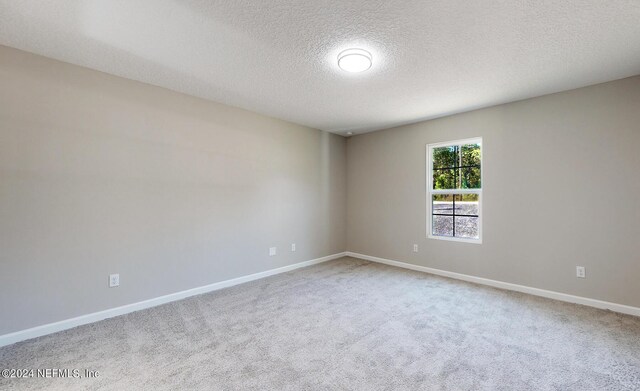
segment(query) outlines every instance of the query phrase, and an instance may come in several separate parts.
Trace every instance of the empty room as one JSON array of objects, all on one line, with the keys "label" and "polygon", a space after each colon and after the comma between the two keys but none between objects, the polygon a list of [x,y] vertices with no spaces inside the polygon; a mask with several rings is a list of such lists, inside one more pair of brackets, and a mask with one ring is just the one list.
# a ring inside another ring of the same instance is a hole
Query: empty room
[{"label": "empty room", "polygon": [[0,0],[0,390],[506,390],[640,391],[640,207],[634,197],[640,197],[640,0],[497,1],[275,0]]}]

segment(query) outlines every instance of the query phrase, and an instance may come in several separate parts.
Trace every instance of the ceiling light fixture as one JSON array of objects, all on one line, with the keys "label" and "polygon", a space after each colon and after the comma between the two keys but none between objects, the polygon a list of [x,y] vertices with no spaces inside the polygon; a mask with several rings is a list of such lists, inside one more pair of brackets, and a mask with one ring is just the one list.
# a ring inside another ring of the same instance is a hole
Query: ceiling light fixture
[{"label": "ceiling light fixture", "polygon": [[348,72],[355,73],[362,72],[368,70],[372,65],[372,58],[371,53],[362,49],[353,48],[342,51],[338,56],[338,66],[343,70]]}]

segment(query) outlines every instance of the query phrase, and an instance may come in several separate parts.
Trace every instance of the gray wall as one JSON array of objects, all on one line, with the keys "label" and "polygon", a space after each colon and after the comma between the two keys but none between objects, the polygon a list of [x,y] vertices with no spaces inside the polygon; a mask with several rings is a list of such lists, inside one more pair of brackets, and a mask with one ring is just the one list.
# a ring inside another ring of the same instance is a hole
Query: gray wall
[{"label": "gray wall", "polygon": [[[0,335],[2,334],[344,251],[346,234],[346,143],[344,138],[267,117],[7,48],[0,46]],[[121,287],[108,289],[109,273],[120,273]],[[269,246],[278,246],[278,256],[268,257]],[[297,243],[297,252],[289,252],[292,242]]]},{"label": "gray wall", "polygon": [[[640,91],[640,76],[599,85],[353,137],[347,141],[348,167],[348,250],[359,253],[435,268],[640,307]],[[426,144],[482,135],[484,144],[483,241],[482,245],[426,239]],[[575,265],[586,265],[587,279],[575,278]],[[413,242],[419,244],[419,253],[412,253]]]},{"label": "gray wall", "polygon": [[[623,80],[350,138],[347,142],[341,137],[0,46],[0,318],[0,335],[14,331],[348,250],[352,251],[452,271],[640,307],[640,210],[636,199],[640,192],[640,76]],[[425,239],[425,144],[476,136],[484,137],[483,245]],[[111,289],[106,286],[109,273],[121,274],[121,287]],[[575,279],[575,265],[587,266],[587,280]],[[267,256],[269,246],[278,246],[278,256]],[[412,253],[412,243],[420,244],[420,253]],[[294,241],[298,252],[288,251]]]}]

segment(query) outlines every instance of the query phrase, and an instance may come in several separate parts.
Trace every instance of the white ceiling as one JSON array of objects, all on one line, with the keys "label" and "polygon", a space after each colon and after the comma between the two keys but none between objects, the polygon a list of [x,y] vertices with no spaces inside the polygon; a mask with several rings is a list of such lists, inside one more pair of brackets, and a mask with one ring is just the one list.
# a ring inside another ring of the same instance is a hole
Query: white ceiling
[{"label": "white ceiling", "polygon": [[[640,74],[640,0],[351,0],[207,0],[70,0],[64,1],[0,0],[0,43],[75,64],[243,108],[312,127],[339,133],[349,130],[364,132]],[[373,68],[362,74],[347,74],[336,67],[336,56],[342,49],[359,46],[373,53]]]}]

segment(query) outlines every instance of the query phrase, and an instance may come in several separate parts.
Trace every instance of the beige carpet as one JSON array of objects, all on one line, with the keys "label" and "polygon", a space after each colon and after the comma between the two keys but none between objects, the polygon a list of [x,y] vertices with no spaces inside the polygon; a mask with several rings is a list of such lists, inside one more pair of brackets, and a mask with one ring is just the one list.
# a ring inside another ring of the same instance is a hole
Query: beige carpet
[{"label": "beige carpet", "polygon": [[0,368],[70,368],[98,370],[98,379],[0,379],[0,389],[195,390],[596,390],[640,390],[640,318],[500,290],[348,258],[337,260],[189,299],[84,326],[0,349]]}]

